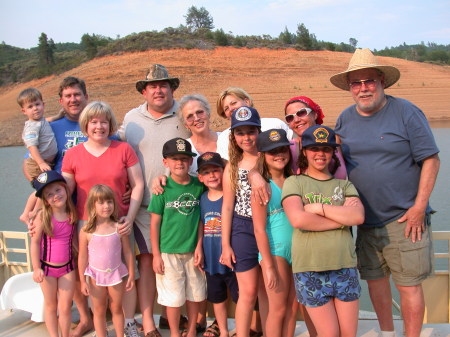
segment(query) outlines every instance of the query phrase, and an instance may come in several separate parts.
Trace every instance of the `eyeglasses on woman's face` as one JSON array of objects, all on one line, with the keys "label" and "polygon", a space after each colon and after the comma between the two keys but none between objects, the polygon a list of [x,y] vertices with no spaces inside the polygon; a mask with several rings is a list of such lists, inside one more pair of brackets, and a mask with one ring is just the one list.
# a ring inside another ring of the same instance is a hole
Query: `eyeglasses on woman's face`
[{"label": "eyeglasses on woman's face", "polygon": [[289,124],[294,121],[296,115],[299,118],[305,117],[309,115],[312,111],[312,109],[308,108],[304,107],[306,108],[302,108],[293,114],[291,114],[285,115],[285,119],[288,124]]}]

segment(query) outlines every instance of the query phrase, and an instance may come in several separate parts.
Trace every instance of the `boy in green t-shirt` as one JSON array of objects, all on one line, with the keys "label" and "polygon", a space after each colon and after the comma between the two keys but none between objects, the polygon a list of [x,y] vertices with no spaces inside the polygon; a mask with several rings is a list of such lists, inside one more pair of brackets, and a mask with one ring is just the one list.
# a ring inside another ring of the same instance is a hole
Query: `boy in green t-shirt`
[{"label": "boy in green t-shirt", "polygon": [[206,299],[206,281],[203,271],[203,252],[202,248],[203,236],[203,227],[200,222],[200,213],[199,200],[203,190],[203,186],[196,177],[189,176],[189,168],[196,154],[192,152],[191,144],[182,138],[174,138],[164,144],[162,153],[164,166],[171,170],[163,195],[153,195],[148,209],[151,213],[151,243],[153,255],[153,268],[155,273],[158,293],[158,303],[167,307],[167,316],[172,336],[180,336],[179,327],[180,309],[186,301],[188,316],[188,327],[185,335],[191,337],[196,336],[196,321],[199,309],[199,304]]}]

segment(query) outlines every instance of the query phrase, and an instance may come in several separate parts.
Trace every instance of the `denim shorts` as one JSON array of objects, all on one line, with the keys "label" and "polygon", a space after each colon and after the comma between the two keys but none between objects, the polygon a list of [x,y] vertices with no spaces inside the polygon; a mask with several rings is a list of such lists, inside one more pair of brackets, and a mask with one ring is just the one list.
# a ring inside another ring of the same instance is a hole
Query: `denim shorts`
[{"label": "denim shorts", "polygon": [[294,282],[298,301],[308,307],[319,307],[324,305],[334,298],[347,302],[358,300],[360,296],[361,290],[358,278],[358,272],[356,267],[354,268],[344,268],[337,270],[318,272],[304,272],[294,273]]},{"label": "denim shorts", "polygon": [[228,297],[228,289],[232,300],[236,304],[239,296],[238,289],[238,285],[235,273],[231,271],[224,274],[219,274],[219,273],[211,275],[205,271],[207,283],[207,300],[212,303],[221,303],[225,301]]},{"label": "denim shorts", "polygon": [[231,246],[234,252],[236,260],[234,267],[234,272],[244,272],[250,270],[258,265],[258,249],[254,232],[252,218],[248,218],[240,216],[234,213],[232,222],[231,237]]}]

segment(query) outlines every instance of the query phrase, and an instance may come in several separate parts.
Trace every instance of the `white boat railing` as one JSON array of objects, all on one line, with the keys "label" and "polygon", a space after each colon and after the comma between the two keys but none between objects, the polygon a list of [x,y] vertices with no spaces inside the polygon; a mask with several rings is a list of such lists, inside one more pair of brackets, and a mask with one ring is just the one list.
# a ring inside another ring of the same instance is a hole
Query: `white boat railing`
[{"label": "white boat railing", "polygon": [[6,281],[12,276],[22,273],[32,271],[30,252],[30,240],[27,232],[0,231],[0,290]]},{"label": "white boat railing", "polygon": [[[433,231],[433,242],[436,251],[436,241],[445,241],[444,248],[444,252],[435,252],[434,254],[436,259],[447,259],[447,270],[436,270],[434,276],[429,278],[422,283],[423,287],[426,305],[424,323],[450,323],[450,276],[449,272],[450,262],[450,255],[449,251],[450,243],[450,231]],[[30,239],[27,232],[0,231],[0,291],[4,284],[11,276],[22,273],[32,271],[30,253]],[[229,308],[230,317],[232,317],[233,310],[231,302]],[[399,305],[392,304],[399,310]]]}]

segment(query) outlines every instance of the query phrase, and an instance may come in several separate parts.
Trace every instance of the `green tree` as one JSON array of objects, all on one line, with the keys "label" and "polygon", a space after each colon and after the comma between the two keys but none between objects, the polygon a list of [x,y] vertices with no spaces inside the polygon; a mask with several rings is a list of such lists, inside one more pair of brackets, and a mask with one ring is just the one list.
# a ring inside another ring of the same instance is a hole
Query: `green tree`
[{"label": "green tree", "polygon": [[184,16],[186,20],[186,25],[191,29],[195,31],[201,28],[204,28],[210,30],[214,28],[212,16],[209,13],[204,7],[200,7],[200,9],[192,5],[188,10],[186,15]]},{"label": "green tree", "polygon": [[358,41],[354,38],[350,38],[349,40],[349,44],[351,45],[353,49],[356,49],[356,47],[358,43]]},{"label": "green tree", "polygon": [[220,29],[215,31],[214,36],[215,43],[219,46],[228,46],[229,44],[228,37],[224,31],[222,30],[224,29]]},{"label": "green tree", "polygon": [[48,38],[46,34],[42,32],[39,38],[38,48],[39,62],[42,66],[50,66],[54,64],[55,63],[53,53],[54,55],[54,50],[56,49],[55,45],[52,39],[48,40]]},{"label": "green tree", "polygon": [[279,38],[280,41],[285,44],[293,44],[294,40],[294,35],[291,33],[289,31],[286,26],[284,31],[280,33]]},{"label": "green tree", "polygon": [[92,59],[96,56],[98,51],[97,46],[93,37],[88,34],[84,34],[81,39],[81,46],[82,50],[86,52],[88,59]]},{"label": "green tree", "polygon": [[313,40],[309,32],[309,31],[303,23],[302,23],[297,26],[297,36],[296,41],[302,50],[312,50],[313,44]]}]

